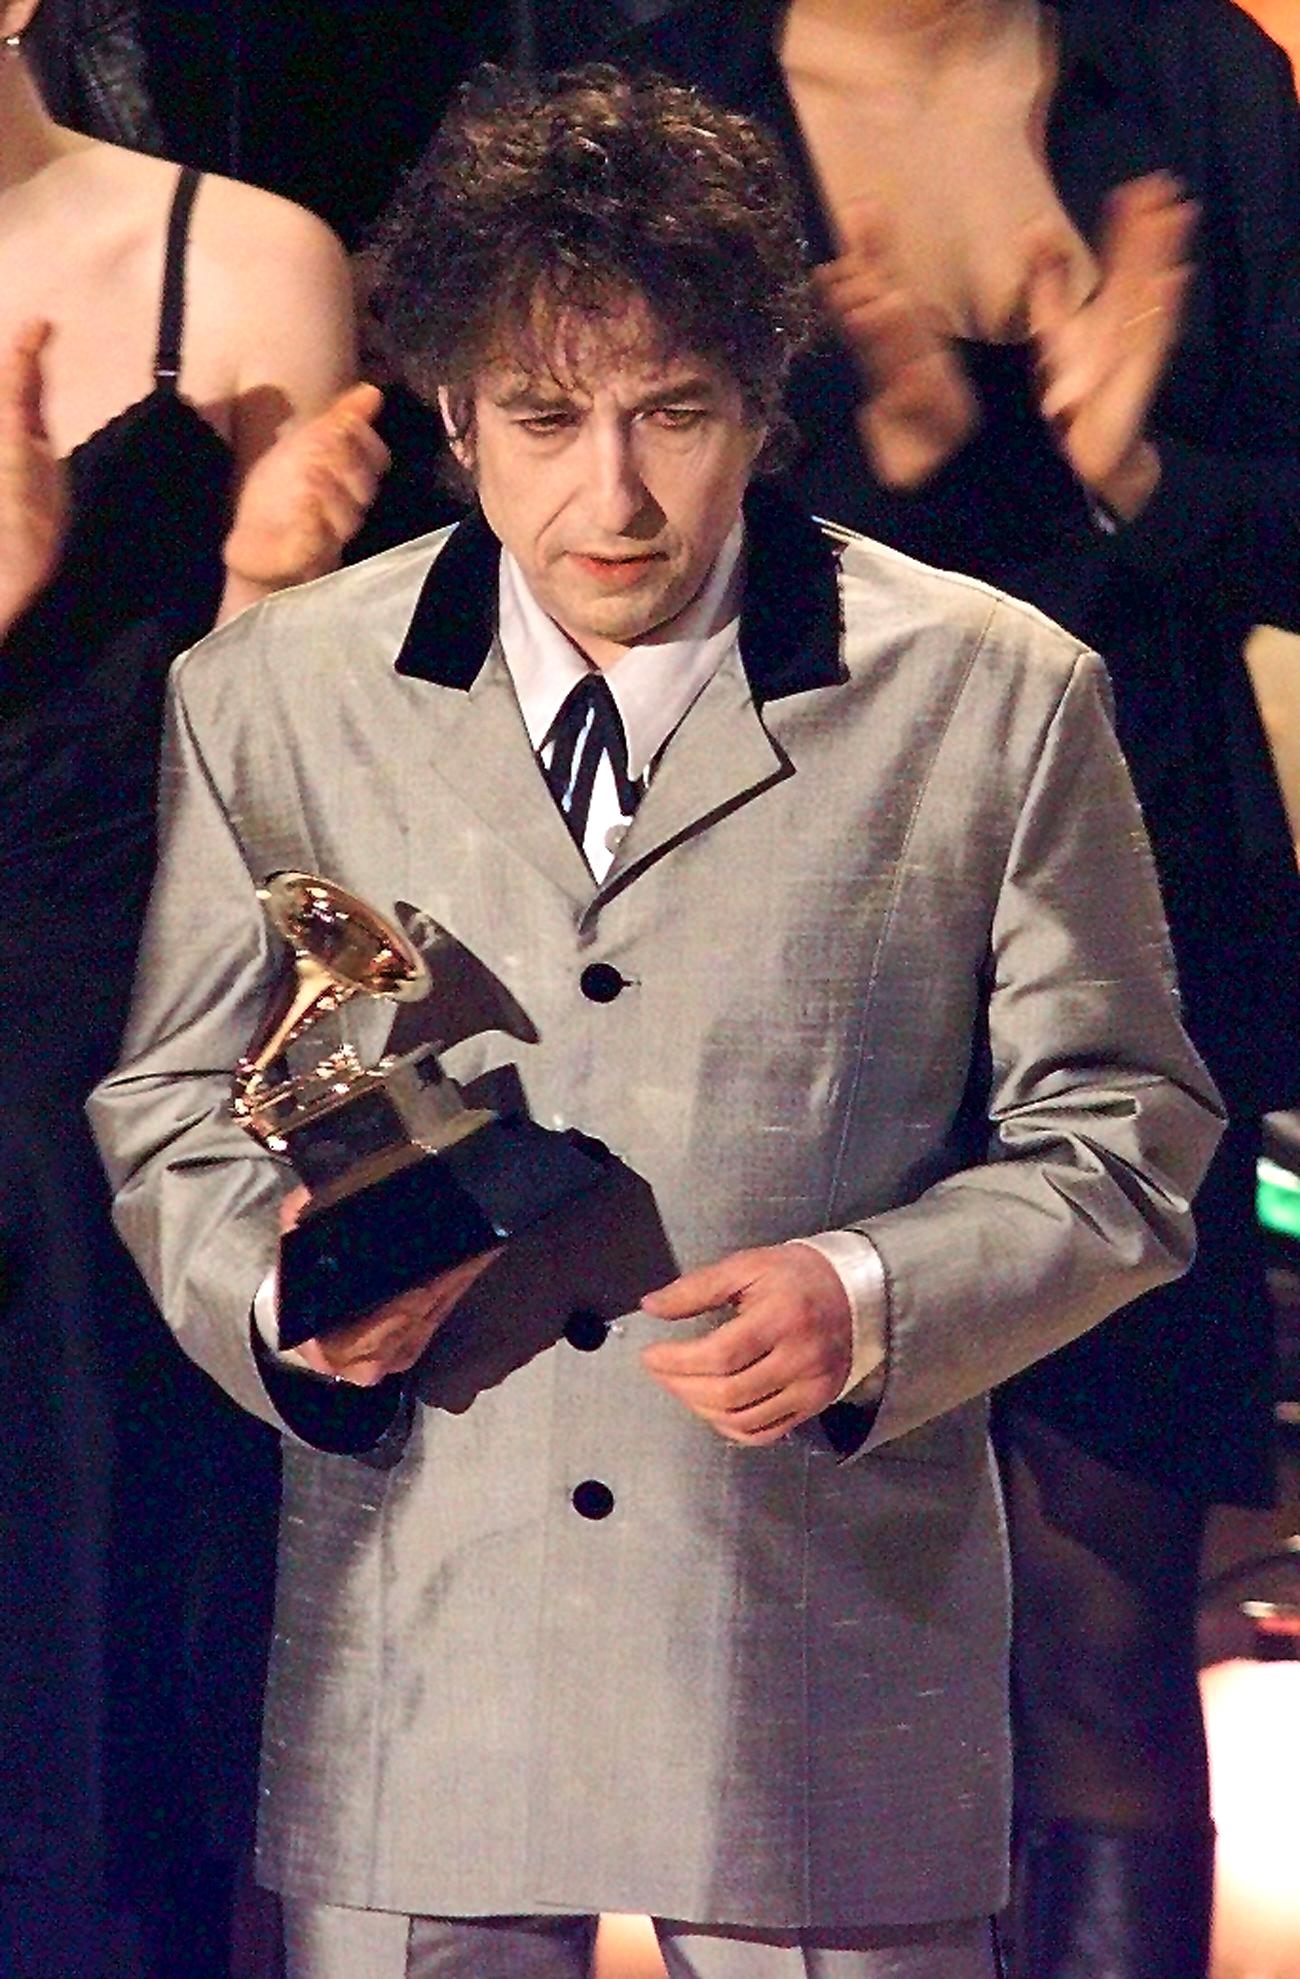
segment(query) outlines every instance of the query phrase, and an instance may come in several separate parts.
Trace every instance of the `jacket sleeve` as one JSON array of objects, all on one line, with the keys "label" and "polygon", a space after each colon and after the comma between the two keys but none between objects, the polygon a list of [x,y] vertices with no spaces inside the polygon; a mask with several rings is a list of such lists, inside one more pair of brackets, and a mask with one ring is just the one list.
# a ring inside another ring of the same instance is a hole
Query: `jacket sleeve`
[{"label": "jacket sleeve", "polygon": [[887,1441],[995,1386],[1156,1284],[1179,1276],[1195,1254],[1190,1203],[1222,1131],[1222,1111],[1212,1084],[1180,1027],[1165,929],[1146,839],[1109,719],[1101,663],[1084,654],[1056,710],[1019,813],[993,917],[987,993],[988,1158],[934,1185],[912,1202],[858,1223],[882,1257],[887,1291],[888,1357],[883,1396],[863,1448]]},{"label": "jacket sleeve", "polygon": [[[248,1411],[322,1449],[394,1461],[406,1416],[402,1384],[394,1379],[368,1391],[283,1370],[254,1348],[253,1296],[278,1253],[278,1204],[295,1179],[287,1167],[252,1140],[230,1113],[232,1074],[261,1017],[281,965],[255,889],[264,875],[249,873],[218,789],[185,714],[183,660],[174,670],[162,765],[159,869],[146,925],[122,1064],[91,1095],[89,1114],[114,1189],[117,1226],[182,1348]],[[244,619],[217,639],[243,636]]]}]

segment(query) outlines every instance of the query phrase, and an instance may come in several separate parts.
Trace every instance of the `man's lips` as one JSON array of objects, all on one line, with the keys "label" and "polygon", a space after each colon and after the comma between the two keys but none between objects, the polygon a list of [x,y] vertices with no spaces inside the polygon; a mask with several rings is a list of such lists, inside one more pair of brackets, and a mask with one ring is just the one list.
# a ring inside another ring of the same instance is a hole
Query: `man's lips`
[{"label": "man's lips", "polygon": [[585,573],[612,587],[632,586],[656,564],[663,561],[663,552],[642,553],[629,556],[604,556],[572,551],[570,560]]}]

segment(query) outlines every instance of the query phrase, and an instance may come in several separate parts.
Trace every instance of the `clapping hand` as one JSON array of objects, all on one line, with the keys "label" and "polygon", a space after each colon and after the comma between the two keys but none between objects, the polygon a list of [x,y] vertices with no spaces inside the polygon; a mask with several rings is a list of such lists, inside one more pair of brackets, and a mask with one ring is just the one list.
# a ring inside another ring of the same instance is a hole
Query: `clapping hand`
[{"label": "clapping hand", "polygon": [[860,438],[877,478],[889,487],[913,489],[933,475],[973,432],[979,417],[974,395],[939,314],[922,306],[900,280],[895,264],[892,230],[880,209],[870,201],[851,201],[844,224],[844,248],[839,258],[816,269],[813,279],[826,313],[858,363],[867,390],[857,415]]},{"label": "clapping hand", "polygon": [[67,492],[62,464],[55,456],[43,421],[41,354],[52,332],[48,321],[25,323],[0,367],[0,638],[47,584],[55,571],[61,553],[67,518]]},{"label": "clapping hand", "polygon": [[1071,303],[1068,259],[1058,233],[1046,222],[1027,235],[1029,322],[1037,357],[1041,409],[1074,473],[1089,492],[1128,520],[1146,504],[1160,475],[1158,454],[1146,435],[1146,421],[1179,327],[1184,296],[1191,272],[1187,252],[1198,211],[1166,174],[1155,174],[1120,186],[1111,196],[1100,252],[1100,279],[1090,298],[1077,306]]},{"label": "clapping hand", "polygon": [[235,520],[223,550],[227,571],[253,593],[279,589],[331,571],[366,515],[390,462],[389,450],[372,426],[384,402],[378,388],[362,382],[348,389],[321,413],[281,437],[251,469],[240,493]]},{"label": "clapping hand", "polygon": [[772,1443],[837,1400],[849,1376],[853,1351],[853,1317],[841,1276],[817,1248],[792,1243],[739,1252],[686,1274],[642,1299],[643,1310],[662,1320],[681,1320],[731,1305],[733,1313],[707,1335],[685,1341],[658,1341],[642,1350],[642,1365],[664,1388],[725,1439],[755,1447]]}]

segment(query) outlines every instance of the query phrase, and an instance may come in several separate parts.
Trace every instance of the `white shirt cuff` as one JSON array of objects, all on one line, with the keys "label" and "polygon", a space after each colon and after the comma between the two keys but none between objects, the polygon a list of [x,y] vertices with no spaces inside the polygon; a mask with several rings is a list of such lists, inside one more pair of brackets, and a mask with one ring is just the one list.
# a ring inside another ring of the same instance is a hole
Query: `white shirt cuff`
[{"label": "white shirt cuff", "polygon": [[270,1355],[278,1362],[302,1372],[314,1375],[318,1379],[324,1378],[308,1365],[298,1349],[281,1349],[278,1338],[278,1270],[273,1266],[260,1283],[254,1296],[252,1311],[253,1322],[259,1337]]},{"label": "white shirt cuff", "polygon": [[883,1264],[873,1242],[861,1232],[850,1230],[833,1230],[795,1240],[819,1252],[837,1272],[849,1301],[852,1327],[852,1356],[849,1374],[837,1398],[864,1404],[877,1400],[883,1389],[887,1340],[886,1312],[887,1304]]}]

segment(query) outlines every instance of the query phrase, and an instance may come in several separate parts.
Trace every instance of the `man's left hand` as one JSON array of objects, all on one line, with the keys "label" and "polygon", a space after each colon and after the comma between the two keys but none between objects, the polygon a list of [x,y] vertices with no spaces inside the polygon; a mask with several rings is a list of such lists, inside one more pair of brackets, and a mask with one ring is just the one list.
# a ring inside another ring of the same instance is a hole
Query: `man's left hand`
[{"label": "man's left hand", "polygon": [[679,1321],[731,1305],[734,1314],[709,1334],[684,1342],[660,1341],[643,1350],[642,1363],[657,1381],[724,1438],[754,1447],[774,1442],[833,1403],[850,1375],[853,1346],[852,1315],[840,1274],[817,1249],[794,1243],[739,1252],[689,1273],[643,1298],[642,1309],[658,1319]]}]

